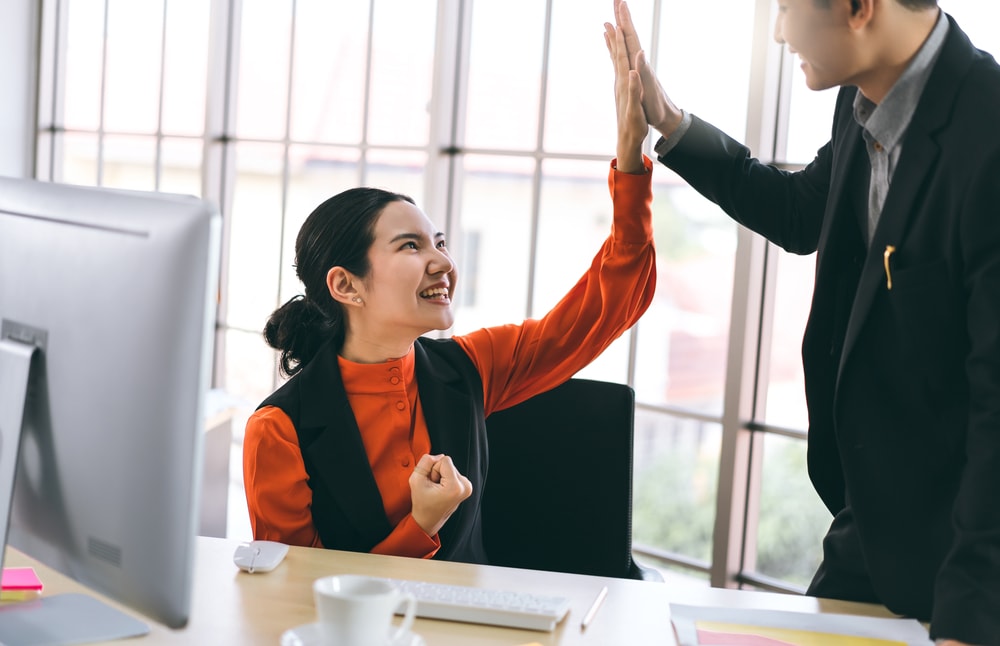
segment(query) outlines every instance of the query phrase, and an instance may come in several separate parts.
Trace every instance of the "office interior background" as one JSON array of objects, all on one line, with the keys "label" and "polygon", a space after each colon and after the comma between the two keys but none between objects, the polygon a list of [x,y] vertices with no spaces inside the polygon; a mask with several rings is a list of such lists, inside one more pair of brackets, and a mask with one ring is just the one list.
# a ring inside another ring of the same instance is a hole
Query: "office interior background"
[{"label": "office interior background", "polygon": [[[225,221],[214,380],[232,427],[230,536],[250,536],[241,487],[240,437],[247,414],[281,382],[274,354],[259,333],[271,310],[301,290],[293,269],[295,233],[314,205],[348,187],[370,184],[409,194],[446,233],[460,272],[455,333],[544,314],[582,274],[612,223],[605,175],[615,148],[613,74],[603,40],[603,22],[613,18],[609,0],[5,0],[0,23],[0,175],[119,188],[195,194],[218,204]],[[802,592],[820,559],[822,538],[830,519],[808,481],[805,465],[807,426],[799,352],[811,291],[814,258],[788,255],[738,226],[661,165],[654,169],[654,219],[659,275],[656,299],[639,324],[578,376],[627,383],[636,390],[633,536],[637,558],[674,576],[692,577],[714,585]],[[796,59],[773,41],[775,0],[632,0],[630,4],[645,50],[674,101],[747,143],[757,157],[792,170],[808,162],[827,139],[835,91],[808,91]],[[940,0],[981,49],[1000,53],[1000,7],[978,0]],[[104,375],[113,382],[115,360],[110,358]]]}]

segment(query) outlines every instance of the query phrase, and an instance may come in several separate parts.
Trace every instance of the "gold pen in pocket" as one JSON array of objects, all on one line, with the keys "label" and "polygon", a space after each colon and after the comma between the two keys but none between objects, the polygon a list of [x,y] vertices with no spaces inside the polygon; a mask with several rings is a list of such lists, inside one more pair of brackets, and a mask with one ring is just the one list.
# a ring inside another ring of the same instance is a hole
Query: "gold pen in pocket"
[{"label": "gold pen in pocket", "polygon": [[886,245],[883,256],[884,266],[887,282],[887,289],[892,290],[892,279],[890,267],[890,256],[896,251],[896,247],[892,245]]}]

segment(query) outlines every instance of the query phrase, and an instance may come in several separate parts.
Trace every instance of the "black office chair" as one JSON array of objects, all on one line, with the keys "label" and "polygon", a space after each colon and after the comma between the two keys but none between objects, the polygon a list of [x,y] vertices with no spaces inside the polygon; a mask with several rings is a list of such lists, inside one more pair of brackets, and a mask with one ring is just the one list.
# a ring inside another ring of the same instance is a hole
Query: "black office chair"
[{"label": "black office chair", "polygon": [[504,566],[647,580],[664,581],[658,571],[635,564],[631,549],[632,478],[634,392],[628,385],[573,378],[562,385],[508,409],[493,413],[486,421],[489,444],[489,468],[483,495],[483,528],[485,549],[491,564]]}]

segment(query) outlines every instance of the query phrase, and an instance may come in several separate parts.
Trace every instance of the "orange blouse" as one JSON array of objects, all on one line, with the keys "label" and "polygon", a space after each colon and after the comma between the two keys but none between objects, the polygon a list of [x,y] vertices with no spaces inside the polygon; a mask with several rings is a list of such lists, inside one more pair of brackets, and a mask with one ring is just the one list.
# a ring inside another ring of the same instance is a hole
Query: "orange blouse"
[{"label": "orange blouse", "polygon": [[[656,274],[651,221],[651,162],[644,157],[646,174],[626,174],[610,168],[609,185],[614,205],[612,232],[592,262],[590,269],[550,312],[540,319],[482,329],[453,338],[469,356],[483,378],[485,414],[514,405],[564,382],[592,361],[641,316],[653,298]],[[377,364],[360,364],[338,357],[344,386],[393,531],[371,551],[377,553],[429,558],[440,548],[438,536],[429,536],[413,521],[408,477],[421,456],[431,451],[429,436],[417,393],[413,349],[404,357]],[[259,409],[248,419],[244,441],[244,479],[253,537],[312,547],[322,547],[311,513],[312,493],[292,422],[280,408],[270,406]]]}]

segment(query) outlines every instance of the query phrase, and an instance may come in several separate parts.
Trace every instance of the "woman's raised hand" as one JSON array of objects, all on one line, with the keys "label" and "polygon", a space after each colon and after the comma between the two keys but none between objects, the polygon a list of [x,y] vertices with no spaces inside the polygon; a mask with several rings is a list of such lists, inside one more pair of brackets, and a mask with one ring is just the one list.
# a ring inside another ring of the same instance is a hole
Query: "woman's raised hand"
[{"label": "woman's raised hand", "polygon": [[411,514],[415,522],[430,536],[436,535],[462,501],[472,494],[472,483],[456,469],[450,457],[446,455],[424,455],[417,463],[409,479],[412,507]]},{"label": "woman's raised hand", "polygon": [[618,130],[617,153],[617,170],[631,174],[644,172],[642,153],[642,144],[648,132],[648,127],[642,103],[642,85],[639,75],[631,66],[623,32],[609,23],[605,23],[605,39],[615,71],[615,98]]},{"label": "woman's raised hand", "polygon": [[[670,99],[656,77],[654,71],[646,60],[627,4],[622,0],[613,0],[616,25],[605,23],[605,38],[611,52],[613,43],[617,49],[611,53],[614,61],[617,52],[621,54],[631,74],[637,73],[642,87],[642,104],[646,122],[666,138],[677,128],[682,119],[682,113]],[[615,66],[617,80],[622,74],[617,62]]]}]

